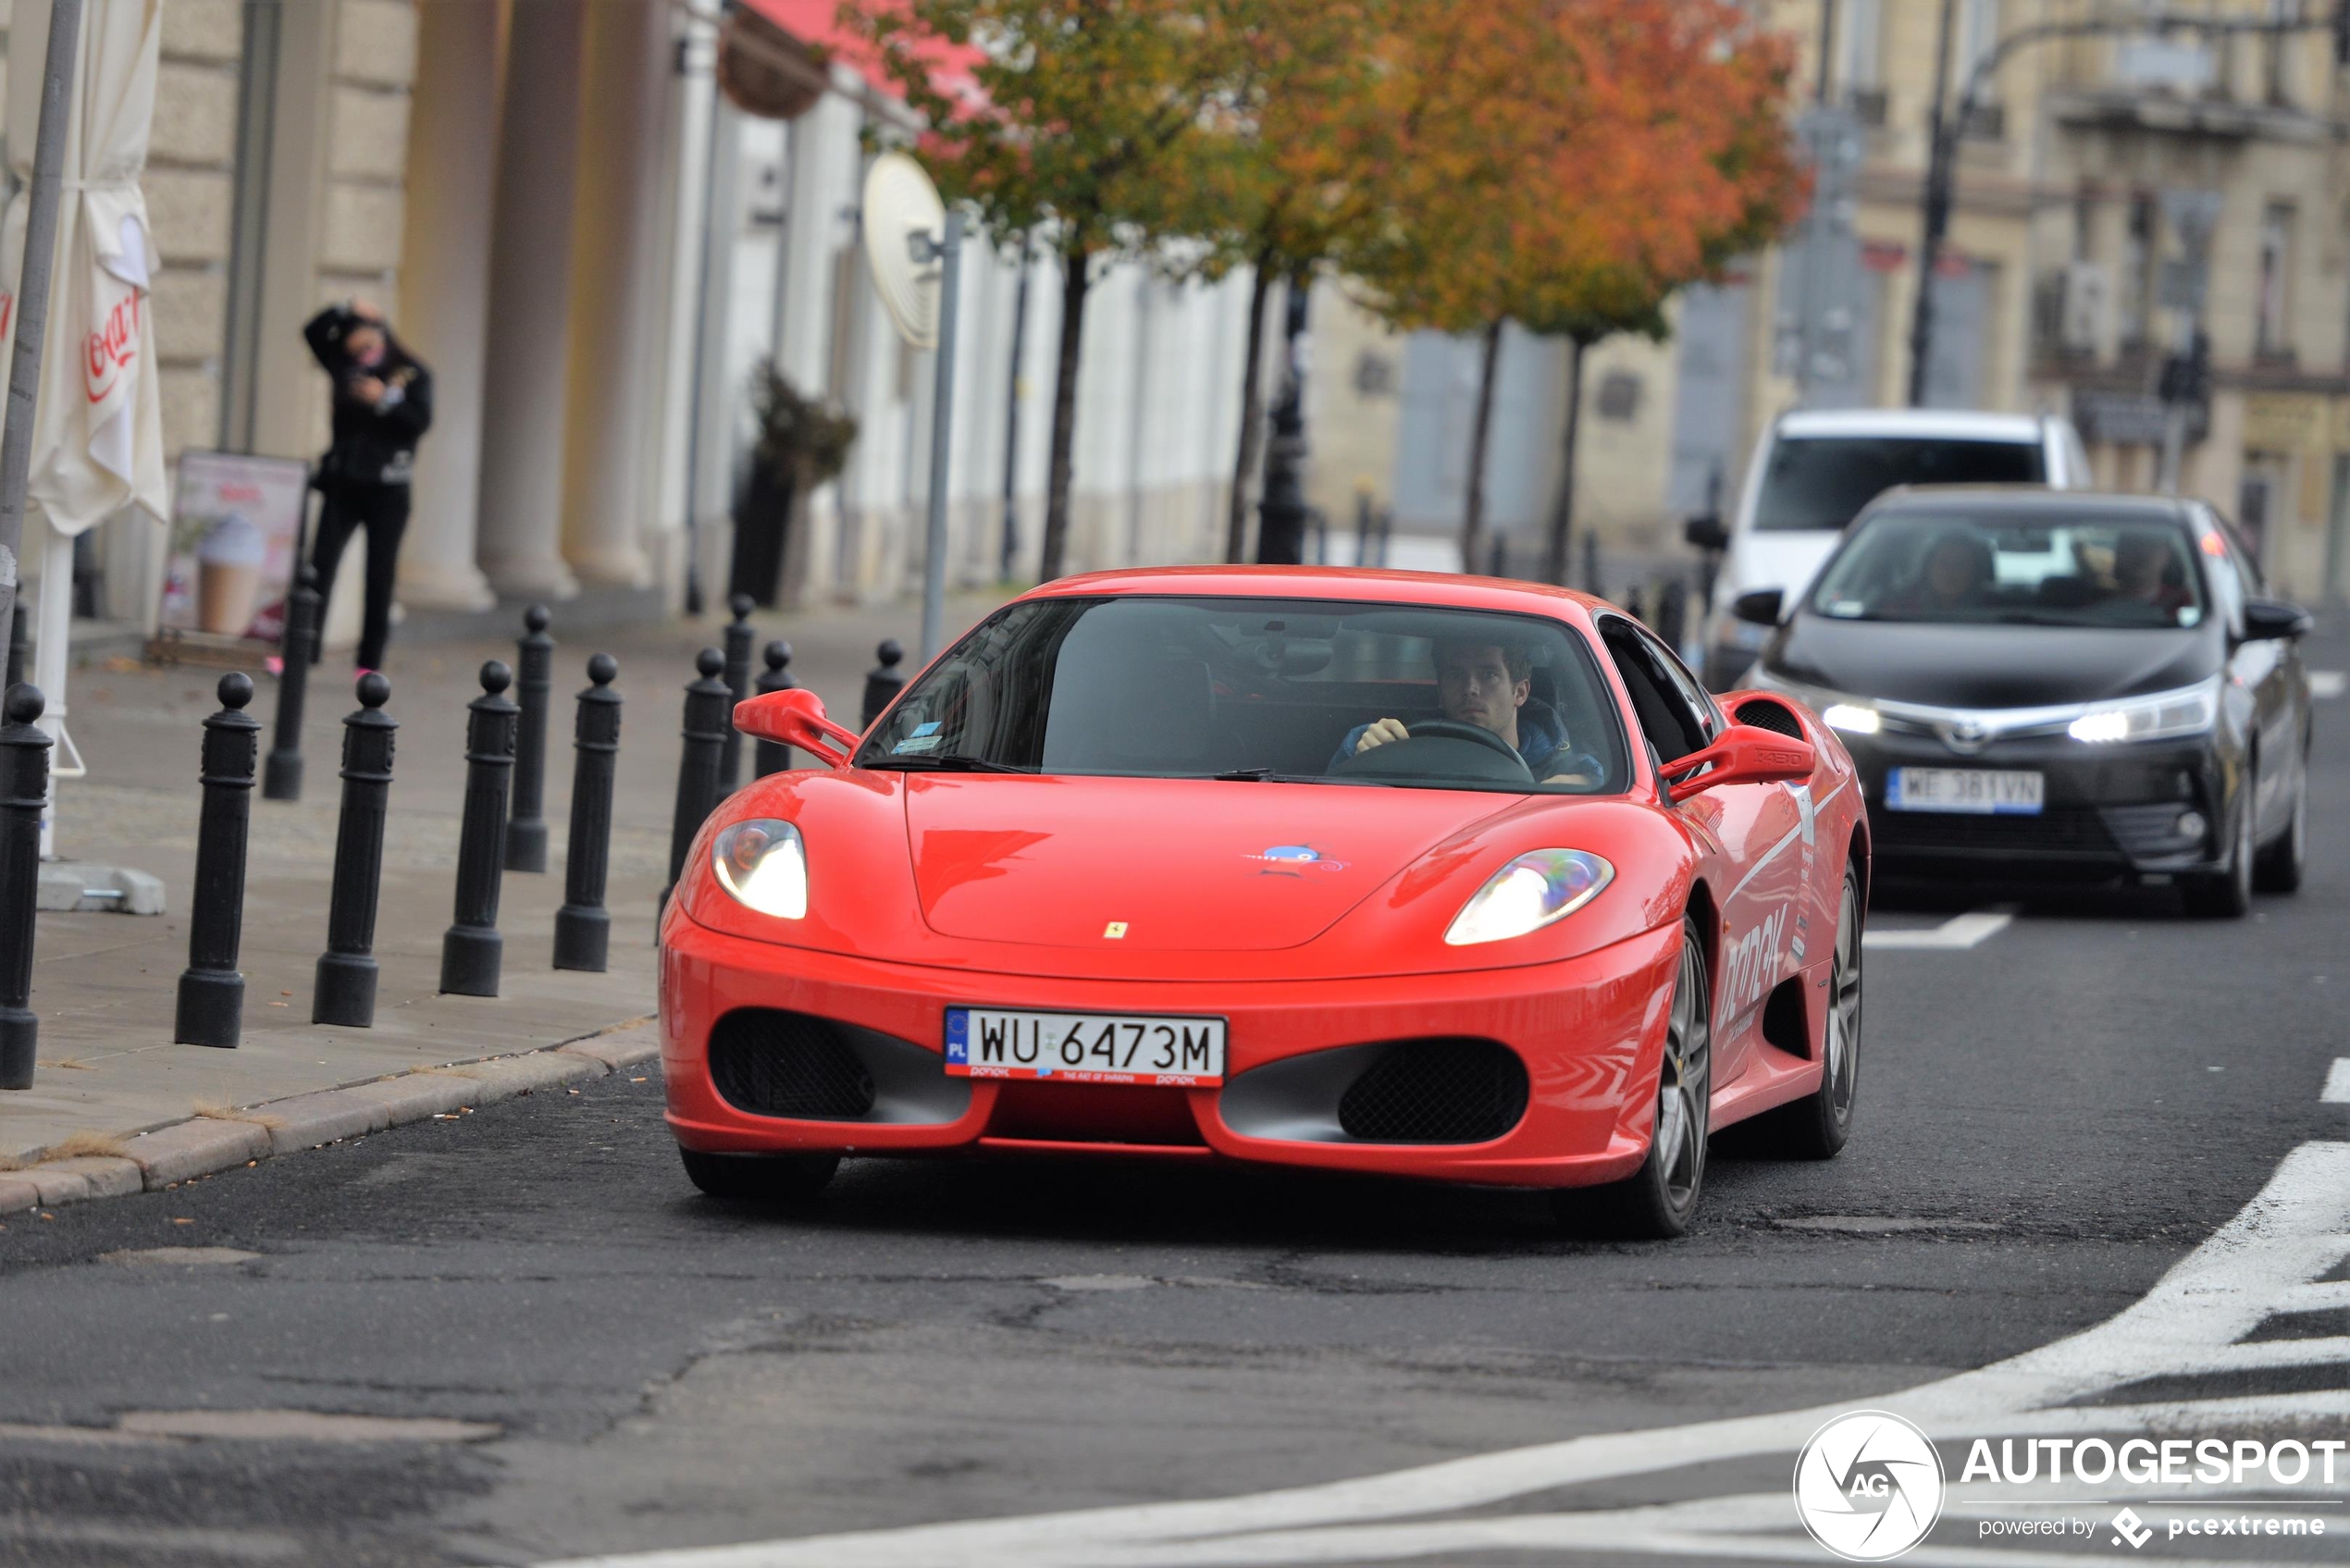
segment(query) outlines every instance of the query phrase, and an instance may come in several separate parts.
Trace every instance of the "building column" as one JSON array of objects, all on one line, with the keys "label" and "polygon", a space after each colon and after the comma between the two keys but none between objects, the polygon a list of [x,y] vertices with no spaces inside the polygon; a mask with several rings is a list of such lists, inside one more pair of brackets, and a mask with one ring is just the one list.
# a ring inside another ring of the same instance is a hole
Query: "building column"
[{"label": "building column", "polygon": [[584,22],[587,4],[533,2],[511,6],[493,206],[480,470],[477,559],[493,586],[508,597],[561,599],[576,595],[577,584],[560,553],[570,269]]},{"label": "building column", "polygon": [[497,6],[474,0],[421,0],[406,173],[406,199],[397,329],[433,372],[435,422],[417,456],[413,511],[400,563],[399,598],[419,608],[484,610],[495,603],[489,586],[475,562],[483,438],[484,334],[489,313],[489,252],[497,134]]},{"label": "building column", "polygon": [[587,8],[581,93],[594,107],[580,129],[578,167],[595,171],[579,188],[569,243],[575,269],[569,303],[570,363],[563,497],[563,557],[583,581],[631,587],[649,586],[653,578],[641,538],[650,518],[649,457],[659,436],[653,392],[660,381],[661,306],[657,246],[667,86],[671,80],[668,9],[660,0],[600,0]]}]

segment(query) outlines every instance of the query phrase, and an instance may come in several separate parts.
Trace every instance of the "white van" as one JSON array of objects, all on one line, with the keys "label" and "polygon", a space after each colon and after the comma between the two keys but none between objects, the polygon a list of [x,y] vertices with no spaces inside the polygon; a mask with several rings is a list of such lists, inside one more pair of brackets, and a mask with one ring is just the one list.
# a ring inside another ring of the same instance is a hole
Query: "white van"
[{"label": "white van", "polygon": [[1793,598],[1808,585],[1851,519],[1878,493],[1899,485],[2035,483],[2066,489],[2090,485],[2086,454],[2072,423],[2060,417],[1954,411],[1884,409],[1792,413],[1781,417],[1759,440],[1728,528],[1713,518],[1695,519],[1688,527],[1691,543],[1724,549],[1705,632],[1704,679],[1714,691],[1735,686],[1755,658],[1771,629],[1737,619],[1729,607],[1741,593],[1776,586]]}]

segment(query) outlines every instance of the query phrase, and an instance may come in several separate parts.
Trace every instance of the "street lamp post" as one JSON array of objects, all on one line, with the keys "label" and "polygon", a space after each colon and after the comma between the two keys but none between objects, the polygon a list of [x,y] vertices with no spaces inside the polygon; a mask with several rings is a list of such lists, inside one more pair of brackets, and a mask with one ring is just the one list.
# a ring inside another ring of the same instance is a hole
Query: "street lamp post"
[{"label": "street lamp post", "polygon": [[2122,34],[2192,32],[2212,35],[2276,35],[2324,30],[2334,34],[2336,63],[2350,64],[2350,0],[2343,0],[2325,17],[2243,18],[2152,10],[2130,14],[2110,14],[2030,25],[2003,35],[1970,64],[1953,106],[1944,112],[1955,0],[1943,0],[1935,93],[1930,113],[1928,163],[1921,200],[1922,225],[1918,286],[1912,306],[1909,403],[1923,407],[1933,343],[1934,314],[1931,282],[1938,265],[1952,206],[1957,145],[1983,89],[2010,56],[2027,46],[2060,39]]},{"label": "street lamp post", "polygon": [[1303,406],[1305,370],[1303,352],[1311,278],[1293,275],[1287,284],[1285,332],[1287,370],[1280,399],[1271,416],[1271,439],[1268,442],[1257,555],[1260,564],[1297,564],[1303,562],[1307,512],[1303,470],[1307,449]]}]

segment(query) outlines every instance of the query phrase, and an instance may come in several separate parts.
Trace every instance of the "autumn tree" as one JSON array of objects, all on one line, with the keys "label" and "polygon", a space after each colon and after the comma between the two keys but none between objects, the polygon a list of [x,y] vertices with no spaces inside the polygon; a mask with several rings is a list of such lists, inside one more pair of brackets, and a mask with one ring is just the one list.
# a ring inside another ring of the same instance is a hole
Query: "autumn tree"
[{"label": "autumn tree", "polygon": [[1242,368],[1240,423],[1228,514],[1226,559],[1236,563],[1246,556],[1249,480],[1260,456],[1265,420],[1261,378],[1266,307],[1276,282],[1308,288],[1316,270],[1377,213],[1387,138],[1379,90],[1382,61],[1375,45],[1402,0],[1237,0],[1212,14],[1217,24],[1230,30],[1226,55],[1236,72],[1212,115],[1186,188],[1169,188],[1170,205],[1158,226],[1196,241],[1174,254],[1176,271],[1212,279],[1244,266],[1252,274],[1245,352]]},{"label": "autumn tree", "polygon": [[1483,555],[1484,471],[1498,352],[1506,322],[1567,339],[1570,364],[1565,490],[1552,516],[1544,575],[1563,581],[1584,352],[1602,339],[1626,330],[1662,336],[1670,295],[1774,234],[1801,193],[1782,119],[1789,60],[1782,41],[1759,31],[1732,0],[1536,0],[1498,7],[1452,1],[1405,8],[1387,40],[1387,91],[1397,98],[1393,176],[1386,220],[1350,259],[1374,305],[1394,327],[1479,335],[1482,352],[1462,539],[1464,567],[1473,571]]},{"label": "autumn tree", "polygon": [[[1145,250],[1165,236],[1178,193],[1196,188],[1213,122],[1249,65],[1236,51],[1242,31],[1225,14],[1243,0],[844,0],[840,15],[848,31],[877,49],[884,69],[925,125],[915,149],[948,200],[971,205],[982,229],[1001,244],[1033,236],[1059,256],[1061,326],[1054,396],[1041,577],[1061,575],[1066,553],[1078,386],[1085,304],[1096,263],[1108,254]],[[942,48],[969,55],[969,91],[935,72]]]}]

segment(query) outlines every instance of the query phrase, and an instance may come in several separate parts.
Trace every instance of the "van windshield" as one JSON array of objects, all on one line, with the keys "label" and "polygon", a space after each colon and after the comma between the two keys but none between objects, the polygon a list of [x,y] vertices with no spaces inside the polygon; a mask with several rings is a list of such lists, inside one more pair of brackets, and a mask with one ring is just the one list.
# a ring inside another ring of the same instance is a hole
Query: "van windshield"
[{"label": "van windshield", "polygon": [[1840,530],[1883,490],[1903,485],[2039,483],[2046,477],[2043,454],[2038,443],[1910,437],[1812,437],[1776,440],[1757,499],[1753,527],[1762,531]]}]

